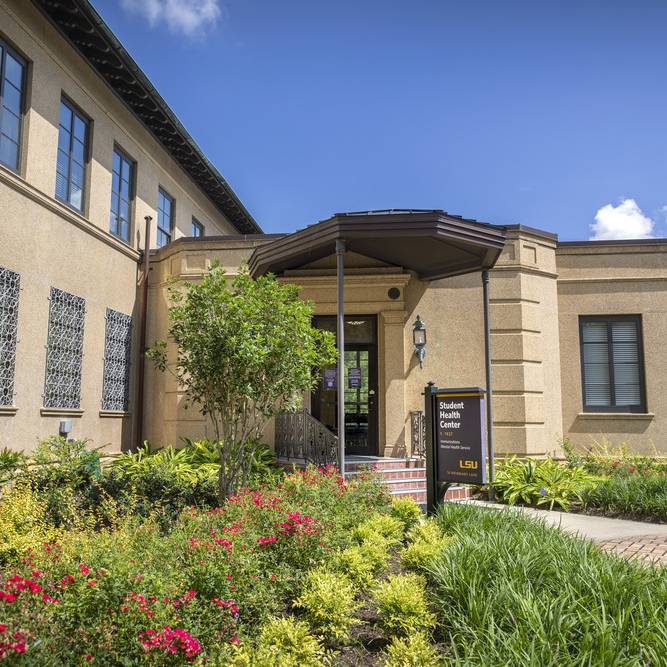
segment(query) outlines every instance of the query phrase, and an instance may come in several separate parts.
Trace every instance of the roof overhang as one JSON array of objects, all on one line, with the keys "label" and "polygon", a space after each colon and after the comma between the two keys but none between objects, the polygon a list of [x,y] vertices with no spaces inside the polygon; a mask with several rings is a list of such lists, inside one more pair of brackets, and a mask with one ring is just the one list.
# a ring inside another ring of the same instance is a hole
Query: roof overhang
[{"label": "roof overhang", "polygon": [[441,210],[398,210],[355,213],[338,213],[328,219],[278,239],[255,249],[249,261],[250,272],[254,277],[268,273],[280,274],[288,270],[298,268],[334,253],[337,240],[343,240],[347,250],[413,271],[422,279],[428,281],[492,268],[505,245],[505,228],[451,215]]},{"label": "roof overhang", "polygon": [[165,101],[88,0],[33,0],[33,2],[121,99],[167,151],[241,234],[262,233],[261,229],[223,177],[208,159]]}]

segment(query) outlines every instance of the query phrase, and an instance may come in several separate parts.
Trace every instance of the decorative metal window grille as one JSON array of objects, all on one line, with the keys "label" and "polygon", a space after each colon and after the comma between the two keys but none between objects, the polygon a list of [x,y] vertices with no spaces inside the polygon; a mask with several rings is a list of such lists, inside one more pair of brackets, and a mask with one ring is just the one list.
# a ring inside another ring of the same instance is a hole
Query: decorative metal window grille
[{"label": "decorative metal window grille", "polygon": [[20,285],[20,275],[8,269],[0,267],[0,405],[7,406],[13,404],[14,394],[15,367],[17,336],[18,312]]},{"label": "decorative metal window grille", "polygon": [[129,380],[131,356],[131,345],[132,317],[108,308],[106,314],[106,323],[102,403],[102,410],[127,411],[129,404]]},{"label": "decorative metal window grille", "polygon": [[44,398],[44,408],[65,408],[76,409],[80,407],[81,380],[82,373],[85,307],[85,299],[51,287],[50,300],[49,321]]}]

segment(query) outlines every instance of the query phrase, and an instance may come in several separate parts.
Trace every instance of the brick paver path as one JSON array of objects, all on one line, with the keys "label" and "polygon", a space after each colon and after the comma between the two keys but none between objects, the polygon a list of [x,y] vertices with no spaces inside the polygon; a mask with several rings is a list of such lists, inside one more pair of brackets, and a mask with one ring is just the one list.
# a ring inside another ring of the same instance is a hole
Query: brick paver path
[{"label": "brick paver path", "polygon": [[648,536],[637,536],[605,541],[600,543],[600,546],[607,551],[612,551],[624,557],[651,563],[658,565],[667,566],[667,536],[646,535]]}]

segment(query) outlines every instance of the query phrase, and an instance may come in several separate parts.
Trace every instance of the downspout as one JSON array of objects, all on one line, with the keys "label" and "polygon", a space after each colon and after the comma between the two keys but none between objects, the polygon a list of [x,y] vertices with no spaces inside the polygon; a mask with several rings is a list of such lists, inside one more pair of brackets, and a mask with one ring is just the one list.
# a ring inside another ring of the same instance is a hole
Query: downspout
[{"label": "downspout", "polygon": [[142,299],[140,313],[139,347],[138,360],[137,393],[136,412],[137,416],[136,423],[136,433],[135,448],[138,449],[143,445],[144,397],[144,386],[146,355],[146,339],[148,294],[150,251],[150,233],[152,218],[151,216],[145,216],[145,239],[143,255],[143,272]]}]

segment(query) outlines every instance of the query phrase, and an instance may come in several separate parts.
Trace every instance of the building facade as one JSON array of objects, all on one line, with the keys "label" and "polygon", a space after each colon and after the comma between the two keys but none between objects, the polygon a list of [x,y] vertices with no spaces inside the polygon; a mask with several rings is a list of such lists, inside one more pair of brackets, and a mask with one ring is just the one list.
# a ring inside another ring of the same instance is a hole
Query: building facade
[{"label": "building facade", "polygon": [[[167,284],[172,277],[198,281],[216,260],[232,274],[260,252],[269,255],[283,243],[302,244],[303,252],[290,263],[269,265],[282,280],[296,282],[314,306],[316,326],[332,329],[337,300],[334,252],[311,253],[305,233],[266,236],[87,1],[0,0],[0,446],[30,451],[41,437],[56,433],[69,421],[71,437],[86,437],[117,452],[147,438],[155,445],[178,444],[179,438],[211,435],[211,428],[195,411],[184,409],[184,395],[172,377],[145,365],[145,381],[138,387],[142,323],[146,321],[146,344],[168,337]],[[425,218],[446,229],[473,228],[503,238],[490,270],[490,314],[494,404],[493,425],[497,453],[543,455],[560,452],[563,437],[584,448],[605,438],[645,453],[667,453],[666,361],[662,343],[667,333],[667,240],[612,242],[560,242],[553,233],[519,226],[499,227],[463,220],[440,211],[388,211],[354,214],[360,224],[379,219],[418,231]],[[350,453],[385,456],[414,454],[413,419],[423,407],[422,391],[429,380],[442,387],[485,386],[481,272],[475,264],[441,278],[415,270],[421,260],[396,262],[370,248],[346,252],[345,299],[346,333],[345,367],[360,376],[346,394],[346,439]],[[303,404],[315,420],[336,431],[335,393],[324,382]],[[426,358],[421,368],[413,347],[413,324],[418,314],[427,326]],[[150,216],[148,300],[143,301],[142,262],[146,241],[145,216]],[[275,439],[272,426],[265,438]]]}]

